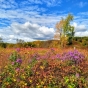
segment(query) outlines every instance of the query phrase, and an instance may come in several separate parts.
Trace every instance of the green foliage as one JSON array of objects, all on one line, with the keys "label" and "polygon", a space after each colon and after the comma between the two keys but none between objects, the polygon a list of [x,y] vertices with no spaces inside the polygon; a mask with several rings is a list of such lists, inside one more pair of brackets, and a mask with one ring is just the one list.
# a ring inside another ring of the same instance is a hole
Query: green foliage
[{"label": "green foliage", "polygon": [[76,88],[78,86],[77,83],[77,78],[73,75],[68,77],[66,77],[68,76],[64,77],[64,83],[67,87],[68,88]]},{"label": "green foliage", "polygon": [[7,47],[7,44],[2,42],[1,44],[0,42],[0,47],[5,48]]},{"label": "green foliage", "polygon": [[82,42],[83,47],[84,46],[88,45],[88,41],[84,40]]},{"label": "green foliage", "polygon": [[[78,44],[80,47],[81,49],[81,47],[86,48],[88,47],[88,37],[74,37],[73,40],[74,42],[78,43]],[[76,43],[76,45],[77,45],[77,44]]]},{"label": "green foliage", "polygon": [[66,44],[71,45],[72,43],[72,38],[73,37],[69,36],[67,41],[69,42]]},{"label": "green foliage", "polygon": [[73,19],[73,16],[71,14],[67,14],[69,15],[65,18],[67,19],[64,19],[63,28],[62,26],[63,30],[62,28],[64,36],[67,35],[74,36],[74,27],[70,25],[70,23]]},{"label": "green foliage", "polygon": [[11,54],[9,58],[10,61],[16,61],[19,56],[17,52],[15,52]]}]

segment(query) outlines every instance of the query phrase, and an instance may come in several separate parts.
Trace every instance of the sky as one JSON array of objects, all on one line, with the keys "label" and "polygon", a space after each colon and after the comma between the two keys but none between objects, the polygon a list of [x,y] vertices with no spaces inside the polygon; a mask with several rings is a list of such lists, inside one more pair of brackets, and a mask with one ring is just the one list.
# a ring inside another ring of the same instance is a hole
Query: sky
[{"label": "sky", "polygon": [[53,37],[55,33],[56,29],[55,27],[56,23],[60,21],[62,17],[65,18],[70,13],[74,16],[74,20],[71,23],[71,25],[73,25],[75,29],[75,36],[88,36],[88,2],[87,0],[0,0],[0,36],[3,40],[4,42],[15,43],[17,39],[21,39],[25,41],[25,42],[29,41],[42,40],[51,40]]}]

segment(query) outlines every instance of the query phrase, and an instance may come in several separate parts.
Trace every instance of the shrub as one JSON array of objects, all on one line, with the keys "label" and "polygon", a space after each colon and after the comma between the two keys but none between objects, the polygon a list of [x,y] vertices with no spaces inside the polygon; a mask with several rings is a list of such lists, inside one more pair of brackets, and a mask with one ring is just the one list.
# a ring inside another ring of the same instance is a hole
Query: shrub
[{"label": "shrub", "polygon": [[66,61],[66,60],[72,62],[70,63],[78,64],[83,61],[83,60],[85,57],[85,56],[76,50],[72,51],[71,51],[63,53],[61,57],[61,60]]}]

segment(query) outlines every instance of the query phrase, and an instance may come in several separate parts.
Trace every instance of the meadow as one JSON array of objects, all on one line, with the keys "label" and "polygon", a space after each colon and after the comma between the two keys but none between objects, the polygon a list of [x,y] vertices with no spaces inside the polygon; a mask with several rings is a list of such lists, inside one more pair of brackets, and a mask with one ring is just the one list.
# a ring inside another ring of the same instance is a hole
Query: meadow
[{"label": "meadow", "polygon": [[0,48],[0,88],[88,88],[88,49],[83,49],[65,48]]}]

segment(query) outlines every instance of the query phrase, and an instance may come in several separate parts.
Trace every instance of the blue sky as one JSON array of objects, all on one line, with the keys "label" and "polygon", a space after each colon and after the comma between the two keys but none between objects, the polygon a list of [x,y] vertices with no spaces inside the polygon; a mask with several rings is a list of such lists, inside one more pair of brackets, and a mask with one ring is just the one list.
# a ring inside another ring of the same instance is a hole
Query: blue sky
[{"label": "blue sky", "polygon": [[0,37],[2,37],[5,42],[16,42],[16,39],[22,39],[26,41],[43,40],[48,40],[53,38],[56,29],[55,28],[55,24],[59,21],[60,21],[62,17],[64,18],[70,13],[74,16],[74,20],[70,23],[75,27],[75,36],[88,36],[88,9],[87,11],[88,5],[88,1],[86,0],[0,0]]}]

